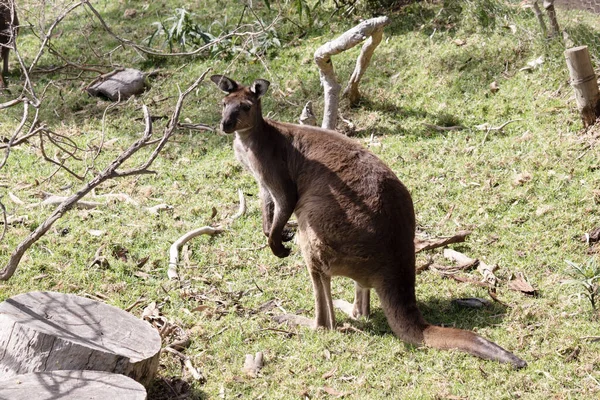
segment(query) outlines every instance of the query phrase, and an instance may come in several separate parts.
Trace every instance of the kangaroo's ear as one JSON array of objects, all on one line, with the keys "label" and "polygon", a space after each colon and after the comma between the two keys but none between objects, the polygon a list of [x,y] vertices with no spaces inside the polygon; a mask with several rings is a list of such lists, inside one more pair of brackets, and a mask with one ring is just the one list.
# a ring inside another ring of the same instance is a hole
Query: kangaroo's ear
[{"label": "kangaroo's ear", "polygon": [[231,93],[235,91],[239,88],[239,84],[233,80],[223,75],[212,75],[210,78],[221,90],[227,93]]},{"label": "kangaroo's ear", "polygon": [[270,82],[266,80],[262,79],[258,79],[253,82],[253,83],[250,88],[251,92],[255,94],[258,98],[262,97],[267,91],[270,85]]}]

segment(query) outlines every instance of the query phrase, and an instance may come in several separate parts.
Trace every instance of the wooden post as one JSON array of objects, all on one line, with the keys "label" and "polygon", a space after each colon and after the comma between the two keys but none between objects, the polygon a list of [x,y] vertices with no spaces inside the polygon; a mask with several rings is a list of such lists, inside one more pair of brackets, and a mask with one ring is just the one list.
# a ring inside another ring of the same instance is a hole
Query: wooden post
[{"label": "wooden post", "polygon": [[583,123],[586,128],[594,124],[597,118],[600,117],[600,95],[596,75],[593,68],[587,46],[578,46],[566,50],[565,53],[567,66],[570,74],[570,83],[574,90],[577,104]]},{"label": "wooden post", "polygon": [[151,325],[122,310],[112,306],[75,295],[52,292],[29,292],[12,297],[0,304],[0,380],[9,378],[19,374],[60,370],[95,370],[127,375],[147,387],[151,383],[158,367],[161,344],[160,335]]}]

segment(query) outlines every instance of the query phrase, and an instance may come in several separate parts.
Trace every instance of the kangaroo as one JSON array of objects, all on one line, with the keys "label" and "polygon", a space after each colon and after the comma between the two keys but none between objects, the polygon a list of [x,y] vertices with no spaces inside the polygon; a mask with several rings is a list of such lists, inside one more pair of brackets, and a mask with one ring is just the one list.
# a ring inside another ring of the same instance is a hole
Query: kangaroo
[{"label": "kangaroo", "polygon": [[1,46],[0,54],[3,61],[3,68],[0,74],[0,88],[5,88],[6,86],[4,79],[4,75],[8,72],[8,62],[9,52],[14,43],[14,36],[16,35],[19,23],[13,1],[2,1],[0,4],[0,48]]},{"label": "kangaroo", "polygon": [[335,328],[334,306],[330,286],[331,276],[345,276],[354,280],[356,289],[354,304],[344,309],[353,317],[369,316],[370,287],[375,289],[391,329],[401,340],[416,345],[425,345],[441,349],[457,349],[482,358],[511,364],[517,368],[525,367],[528,363],[499,346],[469,331],[427,324],[417,306],[415,291],[415,216],[411,197],[407,189],[387,166],[373,154],[352,140],[336,132],[315,127],[278,122],[262,118],[261,99],[271,83],[260,78],[248,87],[222,75],[213,75],[211,79],[224,93],[221,128],[226,133],[235,133],[234,150],[236,157],[253,175],[258,183],[262,210],[263,230],[273,254],[285,258],[291,251],[281,243],[289,238],[284,227],[293,212],[296,216],[298,224],[298,243],[312,281],[315,303],[315,320],[310,320],[302,316],[287,315],[279,319],[314,327]]}]

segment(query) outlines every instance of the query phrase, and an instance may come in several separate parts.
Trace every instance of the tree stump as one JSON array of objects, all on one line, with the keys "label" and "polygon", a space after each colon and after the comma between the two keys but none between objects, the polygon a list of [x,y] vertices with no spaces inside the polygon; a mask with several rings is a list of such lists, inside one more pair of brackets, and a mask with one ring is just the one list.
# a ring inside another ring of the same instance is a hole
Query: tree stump
[{"label": "tree stump", "polygon": [[47,400],[51,399],[72,400],[92,399],[97,400],[145,400],[147,396],[145,388],[139,383],[123,375],[99,371],[79,371],[68,370],[64,371],[38,372],[15,376],[6,380],[0,381],[0,400]]},{"label": "tree stump", "polygon": [[118,308],[74,295],[51,292],[32,292],[15,296],[0,304],[0,379],[5,379],[19,374],[58,370],[93,370],[117,373],[127,375],[147,387],[151,383],[158,366],[161,341],[158,332],[147,323]]}]

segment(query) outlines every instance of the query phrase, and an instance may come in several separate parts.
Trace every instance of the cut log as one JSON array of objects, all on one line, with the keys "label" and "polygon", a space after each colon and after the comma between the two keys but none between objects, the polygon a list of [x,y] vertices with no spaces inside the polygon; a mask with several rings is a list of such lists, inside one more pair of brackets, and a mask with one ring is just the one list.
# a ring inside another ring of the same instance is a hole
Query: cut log
[{"label": "cut log", "polygon": [[118,308],[75,295],[52,292],[32,292],[15,296],[0,304],[0,379],[5,379],[19,374],[58,370],[96,370],[124,374],[148,387],[157,370],[161,345],[160,335],[151,325]]},{"label": "cut log", "polygon": [[60,371],[31,373],[15,376],[6,380],[0,381],[0,400],[48,400],[52,399],[71,400],[93,399],[98,400],[145,400],[147,396],[145,388],[139,383],[123,375],[97,371],[85,371],[66,370]]},{"label": "cut log", "polygon": [[565,54],[567,66],[570,74],[570,83],[574,90],[577,104],[583,123],[586,128],[594,124],[597,118],[600,117],[600,97],[598,85],[587,46],[578,46],[566,50]]}]

